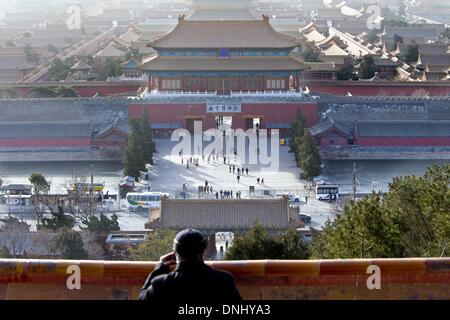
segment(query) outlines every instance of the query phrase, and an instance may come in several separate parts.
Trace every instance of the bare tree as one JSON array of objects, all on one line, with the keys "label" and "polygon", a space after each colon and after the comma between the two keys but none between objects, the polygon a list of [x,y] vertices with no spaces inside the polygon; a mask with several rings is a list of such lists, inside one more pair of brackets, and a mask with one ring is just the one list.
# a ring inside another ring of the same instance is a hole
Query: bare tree
[{"label": "bare tree", "polygon": [[92,198],[91,197],[91,192],[94,192],[90,190],[91,186],[87,182],[87,177],[83,175],[72,174],[71,178],[64,185],[68,192],[66,200],[63,207],[66,213],[68,213],[72,215],[78,219],[83,219],[96,214],[96,207]]},{"label": "bare tree", "polygon": [[1,220],[2,224],[0,228],[0,247],[5,247],[10,251],[11,255],[16,257],[22,255],[28,245],[29,241],[29,230],[30,226],[24,222],[20,221],[17,218],[12,217]]}]

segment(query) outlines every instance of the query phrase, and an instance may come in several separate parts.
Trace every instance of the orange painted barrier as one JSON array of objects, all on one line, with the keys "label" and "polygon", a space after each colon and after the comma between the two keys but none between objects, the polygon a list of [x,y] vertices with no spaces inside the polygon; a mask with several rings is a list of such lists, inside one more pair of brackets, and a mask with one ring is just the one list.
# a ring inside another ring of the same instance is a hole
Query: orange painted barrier
[{"label": "orange painted barrier", "polygon": [[[208,262],[212,267],[232,272],[244,299],[325,299],[329,300],[344,299],[450,299],[450,258],[419,259],[361,259],[339,260],[271,260],[243,261],[220,261]],[[155,262],[65,260],[36,260],[0,259],[0,299],[135,299],[149,272],[153,270]],[[79,267],[81,283],[81,289],[69,290],[66,284],[70,274],[66,271],[72,264]],[[378,275],[380,288],[373,288]],[[377,272],[373,271],[373,266],[379,267]]]}]

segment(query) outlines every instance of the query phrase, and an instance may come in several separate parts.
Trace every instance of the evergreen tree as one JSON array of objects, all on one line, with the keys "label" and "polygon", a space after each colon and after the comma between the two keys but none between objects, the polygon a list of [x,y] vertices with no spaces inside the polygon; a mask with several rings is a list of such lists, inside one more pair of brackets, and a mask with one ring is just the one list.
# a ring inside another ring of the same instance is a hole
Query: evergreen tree
[{"label": "evergreen tree", "polygon": [[50,190],[50,184],[47,180],[42,174],[36,173],[32,173],[29,178],[29,180],[33,188],[35,196],[36,195],[47,194]]},{"label": "evergreen tree", "polygon": [[117,77],[122,75],[122,65],[121,67],[122,61],[119,59],[115,59],[110,57],[106,59],[101,68],[101,71],[99,76],[100,80],[105,80],[110,77]]},{"label": "evergreen tree", "polygon": [[139,119],[139,128],[142,141],[144,157],[144,160],[148,163],[153,164],[153,155],[155,150],[155,146],[153,142],[153,136],[150,124],[149,117],[147,109],[144,109],[144,111],[142,115]]},{"label": "evergreen tree", "polygon": [[353,68],[352,66],[348,64],[345,64],[338,70],[337,75],[337,79],[340,80],[348,80],[352,79],[353,72]]},{"label": "evergreen tree", "polygon": [[62,207],[58,206],[58,212],[52,214],[52,217],[44,217],[41,219],[41,223],[37,225],[37,229],[40,230],[46,230],[57,231],[64,228],[72,229],[74,227],[75,223],[75,219],[72,217],[64,214]]},{"label": "evergreen tree", "polygon": [[302,115],[300,111],[298,111],[296,115],[296,119],[292,127],[289,131],[289,142],[290,152],[295,152],[293,153],[297,154],[297,150],[299,139],[303,136],[305,127],[305,120]]},{"label": "evergreen tree", "polygon": [[259,224],[257,224],[246,233],[240,236],[236,236],[231,246],[225,256],[225,260],[247,260],[270,259],[308,259],[309,255],[309,248],[307,244],[301,240],[299,234],[293,229],[286,231],[279,232],[275,235],[272,235]]},{"label": "evergreen tree", "polygon": [[164,229],[160,229],[154,231],[149,234],[147,239],[141,244],[136,248],[130,248],[128,252],[132,260],[158,261],[160,257],[168,252],[173,251],[173,240],[176,235],[176,231],[172,230]]},{"label": "evergreen tree", "polygon": [[131,176],[136,178],[140,175],[140,171],[145,170],[145,164],[143,147],[141,143],[141,139],[139,138],[138,133],[133,130],[129,135],[128,141],[128,145],[126,155],[124,172],[126,176]]},{"label": "evergreen tree", "polygon": [[48,73],[49,75],[50,80],[54,81],[58,81],[65,80],[67,77],[70,70],[71,65],[67,62],[67,63],[63,62],[62,60],[58,58],[54,58],[51,65]]},{"label": "evergreen tree", "polygon": [[79,93],[74,89],[71,87],[60,86],[54,90],[58,97],[79,97]]},{"label": "evergreen tree", "polygon": [[367,55],[365,56],[364,56],[361,64],[360,65],[360,78],[363,79],[369,79],[375,76],[376,69],[374,59],[371,55]]},{"label": "evergreen tree", "polygon": [[446,27],[448,28],[445,28],[445,30],[442,34],[443,37],[449,40],[450,40],[450,28]]},{"label": "evergreen tree", "polygon": [[39,64],[40,62],[40,58],[38,53],[28,44],[24,47],[24,49],[23,50],[26,56],[26,59],[27,63],[35,64]]},{"label": "evergreen tree", "polygon": [[449,185],[450,177],[450,164],[443,167],[436,166],[431,168],[423,177],[412,176],[395,178],[388,191],[383,198],[379,194],[374,194],[359,201],[350,203],[345,207],[342,215],[337,216],[333,222],[328,221],[322,231],[314,237],[312,249],[314,258],[393,258],[416,257],[437,257],[448,256],[450,252],[449,244],[450,238],[450,189]]},{"label": "evergreen tree", "polygon": [[416,62],[418,59],[419,54],[418,45],[414,43],[410,44],[405,48],[405,50],[402,59],[406,61],[407,63]]},{"label": "evergreen tree", "polygon": [[375,29],[374,30],[370,30],[365,38],[368,43],[375,43],[379,40],[379,36],[378,35],[379,31]]},{"label": "evergreen tree", "polygon": [[89,231],[89,232],[97,234],[106,234],[112,231],[119,231],[120,227],[118,222],[118,218],[116,214],[114,214],[109,218],[101,213],[99,217],[95,216],[88,216],[80,221],[87,227],[81,226],[80,229]]},{"label": "evergreen tree", "polygon": [[305,62],[321,62],[321,60],[319,58],[319,53],[317,53],[314,49],[310,48],[307,48],[302,54],[302,56]]},{"label": "evergreen tree", "polygon": [[81,235],[76,231],[67,228],[63,228],[50,240],[49,247],[53,252],[60,252],[60,259],[88,259],[88,254],[85,249],[83,241]]},{"label": "evergreen tree", "polygon": [[130,121],[131,132],[129,136],[127,153],[125,163],[125,175],[129,175],[135,177],[139,176],[139,171],[143,171],[147,168],[144,166],[148,163],[153,164],[153,155],[155,151],[155,146],[153,141],[149,118],[147,110],[145,110],[141,116]]},{"label": "evergreen tree", "polygon": [[300,141],[298,149],[298,156],[297,156],[299,163],[298,163],[300,167],[303,171],[303,175],[305,179],[311,180],[316,176],[320,175],[321,171],[321,160],[320,153],[312,136],[308,129],[304,129],[304,134]]},{"label": "evergreen tree", "polygon": [[36,88],[31,88],[28,94],[28,97],[31,98],[53,98],[57,97],[57,96],[56,92],[52,89],[47,87],[34,87]]},{"label": "evergreen tree", "polygon": [[402,37],[396,34],[395,34],[393,38],[394,41],[392,46],[391,49],[392,50],[396,50],[398,45],[404,43],[404,41]]}]

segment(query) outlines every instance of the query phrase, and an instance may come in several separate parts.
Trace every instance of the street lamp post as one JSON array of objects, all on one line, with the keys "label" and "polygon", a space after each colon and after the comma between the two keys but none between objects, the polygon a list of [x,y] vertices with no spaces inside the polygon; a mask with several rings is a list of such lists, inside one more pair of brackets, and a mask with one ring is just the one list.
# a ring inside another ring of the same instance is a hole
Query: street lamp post
[{"label": "street lamp post", "polygon": [[91,177],[90,184],[90,214],[92,217],[93,211],[93,182],[94,176],[93,169],[94,171],[94,166],[92,163],[90,166],[91,170],[90,179]]}]

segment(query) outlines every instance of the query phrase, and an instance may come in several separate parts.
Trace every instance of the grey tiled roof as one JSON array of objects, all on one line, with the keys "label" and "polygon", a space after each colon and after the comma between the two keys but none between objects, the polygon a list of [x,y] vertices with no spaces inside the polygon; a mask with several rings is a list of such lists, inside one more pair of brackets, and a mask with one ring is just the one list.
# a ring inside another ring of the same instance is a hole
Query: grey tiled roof
[{"label": "grey tiled roof", "polygon": [[396,27],[386,26],[385,28],[386,38],[392,38],[396,35],[406,38],[427,37],[427,38],[432,37],[437,37],[438,33],[436,27]]},{"label": "grey tiled roof", "polygon": [[132,101],[125,98],[109,97],[101,97],[97,98],[60,98],[4,99],[0,99],[0,122],[29,121],[91,121],[94,129],[98,130],[110,124],[118,117],[121,118],[117,124],[118,128],[124,131],[128,131],[128,105]]},{"label": "grey tiled roof", "polygon": [[248,229],[254,226],[258,222],[265,228],[271,229],[282,228],[286,228],[289,226],[288,203],[286,199],[264,199],[218,200],[190,199],[186,200],[176,199],[162,199],[161,210],[161,226],[166,228],[183,229],[188,227],[200,229],[231,230]]},{"label": "grey tiled roof", "polygon": [[358,136],[363,137],[450,137],[450,121],[361,121],[356,123]]},{"label": "grey tiled roof", "polygon": [[422,54],[419,57],[421,64],[425,66],[428,65],[450,66],[450,54],[428,55]]},{"label": "grey tiled roof", "polygon": [[24,55],[11,56],[7,56],[4,55],[0,56],[0,69],[18,69],[23,68],[26,64],[26,59]]},{"label": "grey tiled roof", "polygon": [[342,125],[336,122],[330,117],[327,118],[327,119],[319,123],[310,129],[312,135],[314,136],[319,135],[333,128],[335,128],[344,134],[348,137],[352,136],[351,130],[348,129]]},{"label": "grey tiled roof", "polygon": [[11,184],[7,185],[4,185],[0,187],[0,190],[14,190],[27,191],[32,189],[32,187],[31,185],[19,184]]},{"label": "grey tiled roof", "polygon": [[446,44],[418,44],[418,49],[419,53],[424,55],[428,54],[432,54],[436,55],[437,54],[445,54],[447,53],[448,47]]},{"label": "grey tiled roof", "polygon": [[89,121],[55,121],[51,122],[37,121],[25,121],[23,122],[0,122],[0,137],[5,138],[25,138],[48,137],[88,137],[92,135],[91,122]]}]

